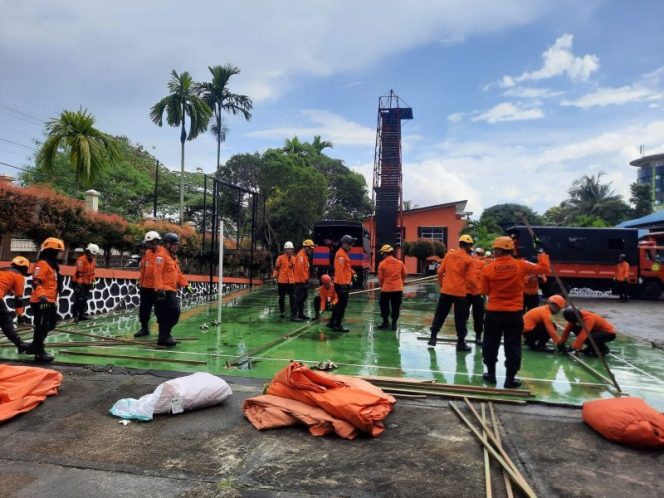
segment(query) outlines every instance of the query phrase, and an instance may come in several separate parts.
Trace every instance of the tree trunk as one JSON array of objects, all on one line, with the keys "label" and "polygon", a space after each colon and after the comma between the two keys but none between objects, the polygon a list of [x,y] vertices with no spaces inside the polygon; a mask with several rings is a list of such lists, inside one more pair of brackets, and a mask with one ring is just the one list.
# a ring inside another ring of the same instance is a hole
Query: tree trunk
[{"label": "tree trunk", "polygon": [[221,110],[219,107],[217,110],[217,164],[216,170],[217,174],[217,178],[219,176],[220,168],[220,156],[221,134]]}]

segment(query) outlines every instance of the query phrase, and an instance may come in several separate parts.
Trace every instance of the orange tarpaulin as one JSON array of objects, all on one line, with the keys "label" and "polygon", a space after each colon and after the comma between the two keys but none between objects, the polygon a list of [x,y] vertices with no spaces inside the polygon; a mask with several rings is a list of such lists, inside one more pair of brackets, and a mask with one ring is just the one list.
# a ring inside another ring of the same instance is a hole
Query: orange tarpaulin
[{"label": "orange tarpaulin", "polygon": [[343,420],[332,417],[323,410],[294,400],[271,395],[262,395],[245,400],[242,411],[256,429],[263,430],[279,428],[300,424],[309,425],[309,433],[315,436],[322,436],[334,432],[339,436],[346,439],[354,439],[359,431],[351,424]]},{"label": "orange tarpaulin", "polygon": [[393,408],[396,402],[395,398],[385,393],[379,388],[363,380],[347,376],[326,374],[312,371],[307,366],[297,362],[293,362],[276,374],[266,392],[268,394],[299,401],[308,405],[319,407],[333,417],[345,420],[360,430],[375,437],[381,434],[384,429],[383,421]]},{"label": "orange tarpaulin", "polygon": [[57,389],[61,385],[63,378],[62,374],[54,370],[32,367],[0,365],[0,421],[6,421],[17,415],[31,410],[37,406],[48,396],[57,394]]}]

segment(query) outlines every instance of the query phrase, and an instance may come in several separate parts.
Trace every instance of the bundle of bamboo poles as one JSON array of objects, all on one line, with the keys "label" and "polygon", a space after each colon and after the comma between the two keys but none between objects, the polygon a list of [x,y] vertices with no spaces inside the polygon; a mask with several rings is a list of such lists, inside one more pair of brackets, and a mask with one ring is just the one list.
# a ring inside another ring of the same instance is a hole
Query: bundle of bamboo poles
[{"label": "bundle of bamboo poles", "polygon": [[502,467],[507,496],[511,498],[514,496],[511,483],[515,484],[528,498],[536,498],[536,494],[516,465],[505,451],[501,442],[496,418],[492,403],[488,402],[493,428],[488,423],[484,405],[481,405],[481,417],[468,399],[463,399],[473,416],[479,424],[479,429],[465,416],[453,401],[448,402],[451,408],[480,442],[483,447],[486,494],[487,498],[492,497],[492,488],[489,455],[493,457]]},{"label": "bundle of bamboo poles", "polygon": [[525,404],[533,395],[529,390],[521,389],[502,389],[487,387],[437,383],[428,380],[391,377],[383,377],[361,376],[359,378],[370,382],[388,393],[398,395],[418,395],[433,396],[456,399],[471,399],[481,401],[490,401],[509,404]]}]

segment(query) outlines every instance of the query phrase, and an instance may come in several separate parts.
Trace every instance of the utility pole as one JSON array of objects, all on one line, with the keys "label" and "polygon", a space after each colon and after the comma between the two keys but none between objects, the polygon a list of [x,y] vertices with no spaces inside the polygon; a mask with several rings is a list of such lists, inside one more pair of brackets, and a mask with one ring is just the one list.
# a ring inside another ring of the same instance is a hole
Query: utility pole
[{"label": "utility pole", "polygon": [[156,160],[155,179],[154,193],[153,208],[153,216],[156,220],[157,214],[157,200],[158,182],[159,168],[160,164],[158,160]]}]

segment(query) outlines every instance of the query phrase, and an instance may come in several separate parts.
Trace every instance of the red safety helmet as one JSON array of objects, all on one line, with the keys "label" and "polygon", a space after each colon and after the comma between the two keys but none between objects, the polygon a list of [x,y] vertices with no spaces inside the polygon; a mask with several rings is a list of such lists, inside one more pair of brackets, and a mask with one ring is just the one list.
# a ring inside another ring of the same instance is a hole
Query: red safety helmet
[{"label": "red safety helmet", "polygon": [[321,283],[323,284],[327,284],[331,283],[331,279],[330,275],[326,274],[325,274],[321,276]]}]

